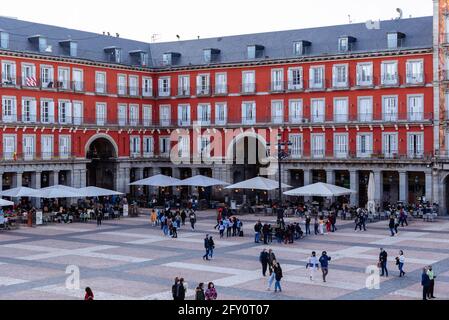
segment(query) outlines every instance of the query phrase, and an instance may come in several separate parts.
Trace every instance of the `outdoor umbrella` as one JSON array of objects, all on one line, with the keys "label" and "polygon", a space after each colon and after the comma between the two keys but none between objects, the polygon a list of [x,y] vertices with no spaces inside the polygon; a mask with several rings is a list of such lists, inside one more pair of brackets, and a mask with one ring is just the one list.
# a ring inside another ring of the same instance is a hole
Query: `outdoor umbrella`
[{"label": "outdoor umbrella", "polygon": [[358,192],[352,190],[340,187],[333,185],[322,183],[317,183],[303,187],[286,192],[283,194],[290,196],[304,196],[311,197],[315,196],[320,197],[336,197],[356,193]]},{"label": "outdoor umbrella", "polygon": [[184,186],[203,187],[220,186],[229,185],[229,183],[219,180],[208,177],[206,176],[198,175],[194,177],[193,177],[183,180],[176,184],[176,186]]},{"label": "outdoor umbrella", "polygon": [[123,193],[111,190],[90,186],[91,187],[87,187],[78,189],[78,191],[82,196],[87,197],[93,197],[112,196],[116,196],[123,195]]},{"label": "outdoor umbrella", "polygon": [[47,187],[49,188],[40,189],[38,193],[35,197],[38,198],[52,199],[57,198],[80,198],[84,197],[79,191],[78,189],[66,186],[60,185],[54,185],[56,186]]},{"label": "outdoor umbrella", "polygon": [[13,206],[14,204],[14,202],[9,201],[2,199],[0,199],[0,207],[2,207]]},{"label": "outdoor umbrella", "polygon": [[180,182],[181,180],[167,176],[163,175],[155,175],[155,176],[131,183],[131,184],[128,185],[135,186],[147,186],[162,187],[166,187],[173,186]]},{"label": "outdoor umbrella", "polygon": [[13,189],[7,190],[0,192],[0,195],[6,197],[14,198],[31,197],[35,197],[38,195],[39,191],[35,189],[33,189],[26,187],[19,187]]},{"label": "outdoor umbrella", "polygon": [[[226,187],[226,189],[245,189],[264,190],[269,191],[279,189],[279,181],[272,180],[265,178],[261,177],[258,177],[251,179]],[[284,184],[282,184],[282,188],[291,188],[291,186]]]},{"label": "outdoor umbrella", "polygon": [[367,208],[370,213],[375,213],[375,186],[374,175],[375,174],[371,173],[369,178],[368,191],[368,201]]}]

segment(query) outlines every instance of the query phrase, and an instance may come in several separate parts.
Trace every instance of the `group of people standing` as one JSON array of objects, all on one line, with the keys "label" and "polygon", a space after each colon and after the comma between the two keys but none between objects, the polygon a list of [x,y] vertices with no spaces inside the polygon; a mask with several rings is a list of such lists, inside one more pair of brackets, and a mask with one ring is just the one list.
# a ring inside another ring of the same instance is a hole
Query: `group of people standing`
[{"label": "group of people standing", "polygon": [[[213,282],[209,282],[206,291],[204,288],[204,283],[199,283],[195,290],[195,300],[216,300],[218,295],[215,286]],[[174,300],[181,301],[185,300],[187,294],[188,286],[183,278],[176,277],[172,286],[172,296]]]}]

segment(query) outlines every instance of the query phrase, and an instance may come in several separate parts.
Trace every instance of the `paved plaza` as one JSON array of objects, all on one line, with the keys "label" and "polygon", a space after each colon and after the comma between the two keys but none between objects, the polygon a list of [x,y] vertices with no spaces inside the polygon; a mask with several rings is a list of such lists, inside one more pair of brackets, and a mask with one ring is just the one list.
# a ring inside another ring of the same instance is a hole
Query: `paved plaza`
[{"label": "paved plaza", "polygon": [[[290,245],[273,243],[270,247],[253,243],[253,225],[259,218],[264,222],[274,222],[272,217],[243,216],[245,238],[219,239],[218,232],[214,230],[215,212],[200,212],[198,216],[197,230],[192,231],[188,225],[180,230],[178,239],[165,238],[159,228],[150,226],[149,217],[130,218],[117,221],[105,221],[99,229],[94,222],[86,224],[52,225],[32,229],[24,227],[16,231],[0,232],[0,300],[18,299],[23,300],[32,299],[45,300],[80,299],[84,297],[84,286],[92,287],[96,299],[121,300],[159,300],[171,299],[171,286],[176,276],[184,277],[188,284],[187,299],[193,299],[195,286],[200,282],[215,282],[220,300],[329,299],[367,299],[371,300],[420,299],[422,295],[420,283],[421,267],[432,264],[437,275],[435,296],[439,299],[449,299],[449,220],[441,220],[431,223],[413,220],[408,228],[401,228],[398,236],[390,237],[386,221],[369,224],[367,232],[354,232],[352,221],[338,221],[339,232],[322,236],[312,236]],[[262,248],[272,248],[283,268],[282,293],[267,292],[267,281],[262,276],[258,257]],[[332,258],[327,284],[318,278],[312,283],[304,266],[312,250],[320,254],[325,249]],[[389,278],[382,278],[379,290],[366,290],[366,266],[377,264],[380,246],[389,252]],[[81,290],[66,289],[66,269],[70,264],[80,267]],[[203,261],[203,238],[207,232],[215,236],[216,248],[213,261]],[[399,278],[394,258],[402,248],[406,254],[406,278]]]}]

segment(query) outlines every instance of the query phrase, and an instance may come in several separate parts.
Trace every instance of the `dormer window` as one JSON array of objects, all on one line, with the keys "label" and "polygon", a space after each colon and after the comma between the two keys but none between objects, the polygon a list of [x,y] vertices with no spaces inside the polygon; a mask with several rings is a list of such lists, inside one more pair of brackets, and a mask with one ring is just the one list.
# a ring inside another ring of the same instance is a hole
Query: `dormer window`
[{"label": "dormer window", "polygon": [[37,35],[29,38],[29,40],[39,52],[52,52],[52,50],[51,46],[48,46],[47,40],[48,39],[44,37],[39,35]]},{"label": "dormer window", "polygon": [[0,32],[0,48],[3,49],[9,49],[9,34],[5,32],[1,31]]},{"label": "dormer window", "polygon": [[405,37],[405,34],[404,34],[400,32],[388,32],[387,35],[388,49],[396,49],[402,47]]},{"label": "dormer window", "polygon": [[295,56],[300,56],[304,55],[308,52],[311,45],[311,42],[307,41],[295,41],[293,45],[293,51]]},{"label": "dormer window", "polygon": [[181,56],[181,54],[173,52],[163,53],[163,60],[162,62],[164,66],[175,65],[177,64]]},{"label": "dormer window", "polygon": [[248,59],[255,59],[263,57],[264,53],[264,46],[260,45],[249,45],[247,48],[247,53]]},{"label": "dormer window", "polygon": [[133,51],[129,52],[130,55],[132,59],[132,63],[135,65],[138,65],[143,67],[148,66],[148,61],[149,56],[147,52],[140,50],[135,50],[137,51]]},{"label": "dormer window", "polygon": [[343,52],[347,52],[352,50],[356,41],[357,40],[353,37],[345,36],[338,38],[338,51]]},{"label": "dormer window", "polygon": [[113,47],[107,47],[109,48],[105,48],[104,50],[107,56],[107,60],[110,62],[117,63],[121,63],[122,61],[121,56],[122,50],[121,48]]},{"label": "dormer window", "polygon": [[209,63],[217,61],[219,57],[221,51],[218,49],[204,49],[203,52],[203,58],[205,63]]},{"label": "dormer window", "polygon": [[65,41],[61,41],[60,44],[64,51],[64,53],[72,57],[77,57],[78,50],[78,46],[77,42],[71,40],[67,40]]}]

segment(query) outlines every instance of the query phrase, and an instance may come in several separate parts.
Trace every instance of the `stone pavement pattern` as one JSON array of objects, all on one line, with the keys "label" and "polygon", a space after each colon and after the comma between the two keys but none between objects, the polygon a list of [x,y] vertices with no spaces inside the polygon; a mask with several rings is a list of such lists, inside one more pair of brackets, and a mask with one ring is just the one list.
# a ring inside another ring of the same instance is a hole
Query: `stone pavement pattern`
[{"label": "stone pavement pattern", "polygon": [[[194,299],[194,289],[199,282],[215,282],[220,300],[331,299],[421,299],[420,275],[423,265],[432,264],[437,274],[436,293],[437,299],[449,299],[449,219],[430,223],[415,220],[406,228],[401,228],[398,236],[390,237],[386,221],[369,224],[367,232],[354,232],[352,221],[338,221],[339,232],[320,236],[310,236],[294,244],[273,244],[269,246],[253,243],[253,225],[258,220],[274,223],[273,217],[257,217],[253,215],[243,217],[245,237],[219,239],[218,232],[214,230],[215,216],[213,212],[198,213],[199,220],[193,232],[188,225],[180,229],[178,240],[162,236],[160,228],[151,226],[147,217],[104,222],[102,227],[97,228],[95,223],[45,226],[31,229],[24,227],[16,231],[0,232],[0,300],[18,299],[22,300],[33,299],[44,300],[83,299],[85,286],[91,286],[97,299],[122,300],[152,300],[171,299],[171,285],[176,276],[184,277],[188,284],[187,299]],[[267,292],[267,279],[262,276],[258,255],[263,248],[272,248],[283,268],[282,293]],[[389,254],[389,278],[382,278],[379,290],[369,290],[364,286],[368,275],[364,272],[369,265],[376,265],[380,247],[385,248]],[[320,254],[324,249],[332,258],[327,284],[322,282],[319,272],[315,281],[311,283],[304,265],[312,250]],[[73,264],[80,268],[81,290],[66,290],[66,267]],[[203,261],[203,238],[207,232],[215,237],[216,247],[213,261]],[[405,251],[407,277],[399,278],[394,259],[400,249]],[[287,221],[298,221],[293,217]]]}]

